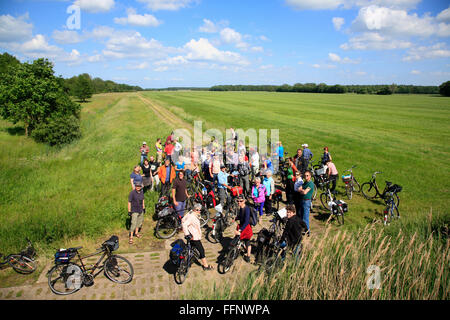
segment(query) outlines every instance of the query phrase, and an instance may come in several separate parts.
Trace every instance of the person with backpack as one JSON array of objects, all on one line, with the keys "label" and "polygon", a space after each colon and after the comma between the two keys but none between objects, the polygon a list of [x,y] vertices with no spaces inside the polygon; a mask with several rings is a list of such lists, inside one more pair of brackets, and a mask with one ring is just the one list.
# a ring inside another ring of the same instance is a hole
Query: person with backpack
[{"label": "person with backpack", "polygon": [[237,228],[235,232],[235,236],[239,236],[240,240],[243,241],[247,249],[247,253],[244,257],[245,262],[250,262],[251,253],[251,249],[250,240],[253,236],[252,223],[256,226],[256,221],[251,221],[251,208],[246,205],[245,197],[243,195],[239,195],[238,200],[239,209],[235,220],[239,221]]},{"label": "person with backpack", "polygon": [[263,214],[263,210],[266,194],[267,196],[267,191],[265,187],[261,182],[261,181],[260,177],[256,177],[255,180],[255,184],[252,188],[252,198],[255,205],[255,208],[258,208],[259,214],[261,217]]},{"label": "person with backpack", "polygon": [[202,205],[198,203],[195,203],[193,210],[188,212],[182,219],[182,227],[185,237],[186,238],[190,239],[191,245],[198,250],[199,254],[199,259],[201,263],[203,270],[213,270],[214,268],[210,265],[208,263],[206,259],[205,252],[204,248],[201,242],[202,234],[200,223],[200,214],[202,209]]}]

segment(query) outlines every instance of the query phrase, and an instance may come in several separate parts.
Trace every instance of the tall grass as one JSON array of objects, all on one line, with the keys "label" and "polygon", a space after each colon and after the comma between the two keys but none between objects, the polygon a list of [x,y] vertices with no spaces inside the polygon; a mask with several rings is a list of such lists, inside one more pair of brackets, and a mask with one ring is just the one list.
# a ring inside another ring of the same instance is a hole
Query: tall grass
[{"label": "tall grass", "polygon": [[[209,299],[280,300],[292,299],[296,300],[313,299],[372,299],[391,300],[406,299],[410,300],[421,299],[441,299],[445,300],[450,298],[449,286],[450,240],[437,233],[424,238],[416,233],[410,234],[399,227],[395,235],[389,233],[386,228],[371,224],[355,233],[344,230],[334,232],[328,227],[324,236],[305,243],[301,258],[297,261],[289,256],[282,268],[270,274],[260,271],[251,273],[245,280],[239,279],[240,283],[232,282],[214,292],[210,290],[200,297],[196,294],[197,298]],[[369,266],[377,266],[380,271],[380,286],[369,287],[367,283],[372,283],[374,274]]]}]

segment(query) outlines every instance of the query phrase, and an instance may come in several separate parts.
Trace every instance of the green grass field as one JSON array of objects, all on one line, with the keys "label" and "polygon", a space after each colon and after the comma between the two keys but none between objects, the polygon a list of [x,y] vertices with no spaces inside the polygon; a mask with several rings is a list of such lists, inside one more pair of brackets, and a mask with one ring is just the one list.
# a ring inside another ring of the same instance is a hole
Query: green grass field
[{"label": "green grass field", "polygon": [[[194,119],[201,119],[205,122],[204,127],[224,129],[231,127],[245,129],[279,129],[281,141],[291,156],[295,155],[297,149],[304,143],[308,143],[314,154],[315,161],[320,160],[324,146],[328,146],[340,174],[353,165],[358,165],[354,173],[360,183],[368,181],[375,170],[384,172],[376,177],[379,185],[383,189],[386,180],[400,184],[403,188],[400,209],[405,217],[417,215],[423,218],[431,212],[438,214],[449,212],[450,166],[448,162],[450,151],[450,100],[444,97],[434,96],[408,95],[379,96],[369,95],[345,95],[248,92],[146,92],[147,96],[159,102],[192,123]],[[346,227],[360,226],[375,219],[381,219],[380,213],[385,208],[377,202],[368,201],[359,196],[349,201],[350,213],[347,218]],[[338,190],[345,191],[341,180],[338,184]]]},{"label": "green grass field", "polygon": [[[373,171],[383,171],[377,178],[383,188],[385,179],[402,185],[400,209],[402,220],[384,229],[383,236],[391,237],[400,252],[408,252],[408,247],[401,245],[414,235],[419,250],[406,261],[411,261],[421,252],[448,262],[448,239],[441,239],[432,244],[434,232],[450,224],[449,211],[449,173],[450,99],[436,96],[402,95],[385,96],[231,92],[146,92],[142,95],[167,108],[188,122],[204,120],[204,128],[280,129],[280,138],[289,154],[293,155],[302,143],[308,143],[314,154],[314,159],[319,161],[324,146],[328,146],[340,173],[353,165],[359,166],[354,172],[360,183],[368,181]],[[165,138],[172,128],[159,120],[151,109],[133,93],[95,95],[88,104],[83,104],[82,117],[83,138],[71,145],[58,150],[39,144],[23,135],[23,128],[0,120],[0,184],[0,253],[10,253],[21,249],[27,236],[36,244],[41,253],[50,257],[55,248],[82,245],[91,249],[114,232],[126,235],[125,223],[127,215],[126,203],[130,188],[129,175],[139,159],[139,147],[144,139],[152,147],[157,137]],[[357,195],[349,202],[349,211],[344,228],[339,228],[351,239],[369,223],[380,219],[384,206],[379,202],[368,201]],[[428,265],[418,270],[429,274],[431,281],[420,284],[431,298],[443,298],[442,287],[447,293],[448,273]],[[357,258],[360,243],[355,243],[352,250],[353,260],[369,263],[373,258]],[[340,257],[338,249],[325,251],[323,259],[334,261]],[[153,223],[148,215],[146,238],[150,241],[159,242],[153,238]],[[244,298],[239,292],[229,296],[220,293],[200,298]],[[272,292],[255,291],[259,298],[284,298]],[[370,298],[357,292],[354,287],[349,288],[348,297]],[[381,251],[379,240],[372,239],[370,248]],[[13,271],[0,275],[0,282],[5,284]],[[427,288],[443,277],[443,283],[437,285],[437,292]],[[156,200],[157,194],[147,194],[146,199],[150,205]],[[421,297],[401,292],[400,298]],[[314,297],[310,292],[303,292],[298,298],[303,296]],[[337,189],[343,193],[343,183],[339,181]],[[396,256],[393,266],[404,257]],[[424,249],[419,244],[424,241],[429,242]],[[394,238],[400,232],[405,238]]]}]

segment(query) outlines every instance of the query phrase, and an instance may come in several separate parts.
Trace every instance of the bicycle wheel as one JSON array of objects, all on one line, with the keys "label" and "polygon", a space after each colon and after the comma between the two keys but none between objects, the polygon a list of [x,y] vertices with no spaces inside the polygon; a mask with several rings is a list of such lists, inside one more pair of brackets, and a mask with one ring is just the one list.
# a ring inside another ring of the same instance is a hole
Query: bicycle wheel
[{"label": "bicycle wheel", "polygon": [[23,274],[30,274],[36,270],[36,266],[35,261],[29,258],[30,257],[22,256],[17,254],[13,254],[8,256],[7,261],[10,266],[17,272]]},{"label": "bicycle wheel", "polygon": [[112,255],[106,259],[104,266],[104,272],[106,277],[110,280],[117,283],[124,284],[131,282],[133,278],[134,272],[132,265],[126,258],[116,255]]},{"label": "bicycle wheel", "polygon": [[324,209],[327,210],[329,209],[328,202],[332,201],[331,200],[328,194],[329,193],[322,193],[320,196],[321,203]]},{"label": "bicycle wheel", "polygon": [[188,265],[187,258],[186,256],[185,258],[181,260],[180,264],[174,276],[175,278],[175,282],[178,284],[183,284],[186,279],[189,267]]},{"label": "bicycle wheel", "polygon": [[163,239],[167,239],[173,236],[176,232],[178,227],[177,219],[174,215],[170,215],[168,216],[161,218],[163,219],[158,220],[156,227],[156,232],[157,236]]},{"label": "bicycle wheel", "polygon": [[353,177],[353,191],[359,193],[361,190],[361,186],[357,181],[355,177]]},{"label": "bicycle wheel", "polygon": [[346,194],[348,199],[351,200],[352,198],[353,188],[353,184],[352,186],[351,182],[347,184],[346,185]]},{"label": "bicycle wheel", "polygon": [[200,226],[203,227],[208,224],[210,217],[210,213],[206,207],[202,207],[201,213],[200,216]]},{"label": "bicycle wheel", "polygon": [[83,276],[83,273],[81,269],[77,264],[70,263],[66,265],[61,264],[55,265],[48,273],[48,284],[52,292],[59,295],[67,295],[72,294],[81,289],[83,284],[82,280]]},{"label": "bicycle wheel", "polygon": [[339,225],[343,225],[344,223],[344,213],[341,207],[339,207],[338,212],[335,216],[337,221]]},{"label": "bicycle wheel", "polygon": [[361,184],[361,191],[364,197],[369,200],[376,198],[377,194],[377,192],[373,184],[369,182],[368,182]]},{"label": "bicycle wheel", "polygon": [[238,255],[238,249],[237,247],[233,247],[227,254],[222,264],[223,268],[223,273],[224,273],[228,272],[231,268],[234,262]]}]

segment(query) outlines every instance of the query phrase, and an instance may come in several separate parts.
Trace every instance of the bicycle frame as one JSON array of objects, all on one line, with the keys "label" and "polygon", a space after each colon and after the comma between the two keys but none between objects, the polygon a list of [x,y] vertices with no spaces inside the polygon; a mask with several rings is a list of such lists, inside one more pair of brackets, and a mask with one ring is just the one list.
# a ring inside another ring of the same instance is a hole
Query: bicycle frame
[{"label": "bicycle frame", "polygon": [[[83,273],[92,275],[93,277],[94,278],[103,271],[104,267],[104,263],[100,267],[100,264],[105,257],[106,256],[110,257],[110,252],[105,248],[100,248],[94,253],[87,255],[83,257],[80,254],[77,249],[77,257],[81,265],[81,270],[82,268]],[[83,259],[86,259],[100,254],[101,252],[102,254],[100,258],[99,258],[95,264],[91,266],[91,265],[87,266],[83,263]],[[99,268],[99,270],[95,275],[94,273],[97,268]]]}]

